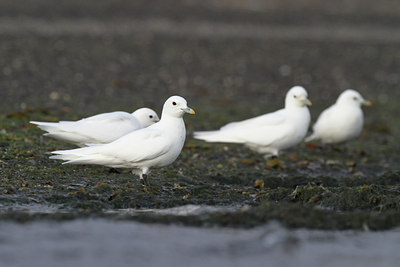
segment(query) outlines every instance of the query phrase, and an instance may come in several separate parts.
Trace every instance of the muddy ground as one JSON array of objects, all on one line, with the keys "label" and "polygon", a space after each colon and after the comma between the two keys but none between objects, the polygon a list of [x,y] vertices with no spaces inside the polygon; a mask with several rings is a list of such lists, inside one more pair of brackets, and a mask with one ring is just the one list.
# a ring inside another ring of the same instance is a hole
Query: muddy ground
[{"label": "muddy ground", "polygon": [[[389,1],[379,4],[372,1],[341,1],[339,6],[331,6],[323,1],[267,1],[201,1],[115,1],[66,1],[56,2],[44,0],[28,4],[17,1],[1,1],[0,6],[0,98],[0,217],[2,221],[20,222],[49,220],[60,221],[81,218],[101,218],[198,226],[224,226],[251,228],[275,220],[290,228],[383,230],[400,226],[400,157],[399,153],[400,115],[400,49],[400,5]],[[184,96],[198,114],[185,117],[188,133],[186,144],[179,159],[171,166],[153,170],[150,179],[151,186],[145,189],[130,172],[114,173],[107,168],[92,166],[65,166],[48,158],[48,152],[57,149],[67,149],[73,146],[41,136],[42,132],[28,123],[32,120],[50,121],[73,120],[98,113],[117,110],[131,111],[142,106],[154,108],[159,114],[165,98],[176,94]],[[259,155],[239,145],[211,144],[193,140],[191,135],[194,130],[214,129],[228,122],[247,118],[281,108],[286,91],[293,85],[302,85],[307,89],[313,104],[310,110],[314,121],[322,109],[333,103],[340,92],[348,88],[357,89],[366,98],[374,102],[374,107],[365,108],[365,126],[361,137],[351,143],[330,147],[302,144],[281,154],[282,167],[266,161]],[[212,207],[202,212],[158,212],[159,209],[180,207],[187,205]]]}]

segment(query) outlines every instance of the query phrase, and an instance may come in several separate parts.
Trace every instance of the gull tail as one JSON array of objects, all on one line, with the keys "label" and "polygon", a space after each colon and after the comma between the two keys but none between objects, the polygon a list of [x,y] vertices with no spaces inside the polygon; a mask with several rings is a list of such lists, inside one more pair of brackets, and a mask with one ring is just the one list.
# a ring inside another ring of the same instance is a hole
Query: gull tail
[{"label": "gull tail", "polygon": [[113,161],[111,157],[101,154],[97,148],[101,146],[95,146],[93,147],[87,147],[69,150],[61,150],[50,152],[55,155],[50,156],[50,159],[62,160],[67,161],[62,164],[85,164],[106,165]]},{"label": "gull tail", "polygon": [[305,142],[309,142],[315,140],[317,137],[315,133],[312,134],[306,138],[305,137]]},{"label": "gull tail", "polygon": [[217,130],[215,131],[202,131],[194,132],[194,138],[196,139],[203,140],[207,142],[214,142],[233,143],[243,143],[243,141],[239,140],[235,137],[230,135],[228,132],[224,131]]},{"label": "gull tail", "polygon": [[30,121],[30,123],[38,126],[38,128],[39,128],[50,133],[51,132],[59,132],[60,130],[60,123],[56,122],[44,122],[34,121]]},{"label": "gull tail", "polygon": [[31,121],[30,122],[30,123],[36,125],[41,129],[48,132],[49,133],[71,132],[75,130],[75,129],[80,126],[77,126],[77,122],[71,121],[48,122],[47,122]]},{"label": "gull tail", "polygon": [[84,136],[78,134],[67,132],[53,132],[49,133],[45,133],[44,136],[51,137],[57,140],[65,141],[76,145],[80,147],[84,147],[87,140],[88,139]]},{"label": "gull tail", "polygon": [[30,121],[31,124],[35,124],[36,125],[41,129],[47,132],[43,135],[49,137],[50,137],[55,139],[72,143],[81,147],[85,146],[84,143],[87,142],[88,137],[80,134],[73,131],[74,124],[70,122],[66,121],[56,122],[46,122]]},{"label": "gull tail", "polygon": [[65,150],[61,150],[53,151],[50,153],[54,155],[50,156],[50,159],[55,159],[59,160],[70,161],[75,160],[88,155],[93,154],[94,151],[90,151],[90,149],[84,148],[76,148],[78,149]]}]

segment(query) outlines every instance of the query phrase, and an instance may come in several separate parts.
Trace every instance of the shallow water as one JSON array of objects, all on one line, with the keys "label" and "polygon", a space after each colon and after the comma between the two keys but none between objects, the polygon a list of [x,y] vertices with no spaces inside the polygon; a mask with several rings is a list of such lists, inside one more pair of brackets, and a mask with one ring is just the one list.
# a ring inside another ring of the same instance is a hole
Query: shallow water
[{"label": "shallow water", "polygon": [[198,228],[152,224],[143,224],[132,222],[97,219],[98,220],[86,219],[58,223],[50,222],[37,222],[22,224],[0,222],[0,266],[143,266],[337,266],[398,266],[400,259],[398,252],[398,245],[400,241],[400,229],[382,232],[340,231],[325,231],[298,229],[289,231],[275,222],[249,230],[225,228]]},{"label": "shallow water", "polygon": [[[124,209],[105,211],[105,215],[112,219],[77,219],[69,221],[58,221],[38,220],[26,223],[0,222],[0,266],[157,266],[307,266],[398,266],[400,256],[397,252],[400,239],[400,227],[387,231],[377,231],[373,232],[357,230],[335,231],[310,230],[302,228],[290,230],[275,221],[250,229],[210,227],[190,227],[179,225],[145,224],[127,220],[126,215],[139,216],[143,214],[151,214],[155,216],[199,216],[221,212],[233,212],[248,207],[224,207],[193,205],[163,209],[148,209],[144,210]],[[37,205],[20,205],[12,208],[15,212],[33,214],[50,214],[64,212],[53,207]]]}]

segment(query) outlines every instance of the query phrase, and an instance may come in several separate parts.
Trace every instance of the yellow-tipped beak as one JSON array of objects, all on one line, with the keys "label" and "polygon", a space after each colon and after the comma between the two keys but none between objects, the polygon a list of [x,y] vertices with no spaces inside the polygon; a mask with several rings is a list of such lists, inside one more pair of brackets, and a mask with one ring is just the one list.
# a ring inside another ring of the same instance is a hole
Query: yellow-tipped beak
[{"label": "yellow-tipped beak", "polygon": [[192,109],[188,107],[182,110],[184,111],[184,112],[189,114],[193,114],[191,115],[195,114],[195,111]]},{"label": "yellow-tipped beak", "polygon": [[369,107],[373,105],[374,104],[370,101],[366,101],[365,100],[364,105]]},{"label": "yellow-tipped beak", "polygon": [[307,100],[307,106],[312,106],[312,102],[309,100]]}]

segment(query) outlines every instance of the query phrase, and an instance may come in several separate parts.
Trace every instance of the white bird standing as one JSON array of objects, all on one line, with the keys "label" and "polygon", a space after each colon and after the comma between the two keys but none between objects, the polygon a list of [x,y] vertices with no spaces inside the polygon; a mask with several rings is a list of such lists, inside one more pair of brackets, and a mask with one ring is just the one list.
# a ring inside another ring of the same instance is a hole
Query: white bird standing
[{"label": "white bird standing", "polygon": [[249,148],[265,155],[266,158],[273,156],[278,156],[279,151],[285,149],[289,148],[301,142],[305,136],[310,122],[310,114],[306,105],[312,105],[308,98],[307,90],[300,86],[296,86],[287,91],[284,109],[242,121],[230,123],[215,131],[200,131],[194,133],[194,138],[204,140],[208,142],[216,142],[239,143],[244,144]]},{"label": "white bird standing", "polygon": [[348,89],[341,93],[336,102],[336,103],[324,110],[319,116],[313,127],[313,132],[310,136],[306,138],[306,142],[314,140],[319,140],[325,144],[331,144],[344,142],[355,138],[359,136],[362,130],[363,124],[363,112],[361,108],[362,105],[370,106],[371,102],[364,99],[356,90]]},{"label": "white bird standing", "polygon": [[157,114],[154,110],[147,108],[140,108],[131,114],[126,112],[119,111],[107,113],[103,113],[76,121],[45,122],[31,121],[29,122],[36,125],[41,129],[48,132],[43,135],[47,136],[83,147],[89,144],[100,144],[109,143],[133,131],[146,127],[159,121],[159,118]]},{"label": "white bird standing", "polygon": [[120,138],[109,144],[97,145],[70,150],[62,150],[50,152],[57,155],[49,157],[53,159],[65,160],[64,164],[89,164],[102,165],[114,168],[133,168],[132,173],[139,175],[142,183],[148,185],[147,176],[151,167],[160,167],[168,165],[174,162],[179,155],[183,147],[186,135],[186,131],[183,117],[184,113],[195,114],[194,110],[188,107],[185,99],[179,96],[171,96],[164,104],[160,121],[148,127],[130,133]]}]

